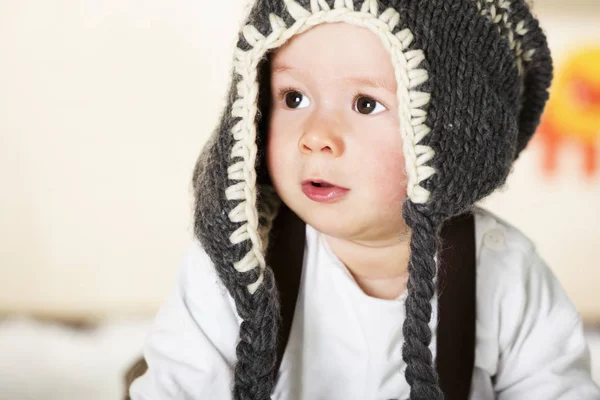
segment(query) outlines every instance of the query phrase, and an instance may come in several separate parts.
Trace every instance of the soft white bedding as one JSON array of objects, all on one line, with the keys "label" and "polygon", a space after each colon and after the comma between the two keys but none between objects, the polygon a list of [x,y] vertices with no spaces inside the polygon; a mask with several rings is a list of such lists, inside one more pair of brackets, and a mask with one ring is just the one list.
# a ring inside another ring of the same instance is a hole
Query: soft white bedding
[{"label": "soft white bedding", "polygon": [[[47,323],[26,319],[0,319],[0,399],[23,400],[113,400],[121,398],[123,386],[122,381],[123,373],[133,360],[140,355],[145,333],[149,327],[150,321],[145,320],[109,321],[93,329],[74,329],[56,324]],[[596,381],[600,382],[600,330],[589,330],[588,339],[592,353],[593,373]]]}]

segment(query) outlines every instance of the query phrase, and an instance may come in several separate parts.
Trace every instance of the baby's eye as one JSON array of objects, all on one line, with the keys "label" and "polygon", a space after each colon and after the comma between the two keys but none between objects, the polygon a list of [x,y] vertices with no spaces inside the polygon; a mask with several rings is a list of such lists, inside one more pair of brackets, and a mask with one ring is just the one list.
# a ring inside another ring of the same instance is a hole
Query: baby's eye
[{"label": "baby's eye", "polygon": [[309,99],[301,93],[297,91],[293,90],[288,92],[284,94],[286,104],[289,108],[294,109],[299,109],[308,107],[310,103]]},{"label": "baby's eye", "polygon": [[354,110],[362,114],[370,115],[378,114],[388,109],[373,98],[366,96],[358,96],[355,102],[354,106]]}]

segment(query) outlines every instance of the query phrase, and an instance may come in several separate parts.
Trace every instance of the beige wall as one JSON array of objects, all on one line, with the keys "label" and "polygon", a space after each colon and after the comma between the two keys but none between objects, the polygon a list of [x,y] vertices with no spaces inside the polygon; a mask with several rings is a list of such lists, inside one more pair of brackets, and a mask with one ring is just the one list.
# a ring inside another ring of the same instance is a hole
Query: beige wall
[{"label": "beige wall", "polygon": [[[151,0],[77,2],[64,0],[51,2],[27,0],[16,2],[0,0],[0,180],[3,184],[0,207],[0,312],[22,311],[65,316],[97,316],[153,312],[171,286],[181,253],[192,236],[190,182],[193,163],[204,141],[217,122],[224,100],[235,34],[243,11],[239,1],[231,0],[182,2]],[[581,310],[600,319],[600,295],[595,285],[600,281],[598,262],[600,179],[588,187],[575,184],[570,172],[562,177],[559,192],[524,173],[535,163],[535,151],[530,151],[517,168],[509,190],[490,201],[489,206],[522,228],[538,242],[541,252],[556,271]],[[569,16],[539,0],[540,14],[558,56],[570,39],[594,31],[600,12]]]},{"label": "beige wall", "polygon": [[233,0],[184,2],[103,0],[82,2],[66,1],[0,1],[0,180],[3,184],[0,211],[0,311],[30,311],[76,315],[121,312],[152,312],[173,282],[174,269],[191,234],[191,212],[190,181],[193,164],[204,141],[217,122],[224,100],[234,42],[242,10]]}]

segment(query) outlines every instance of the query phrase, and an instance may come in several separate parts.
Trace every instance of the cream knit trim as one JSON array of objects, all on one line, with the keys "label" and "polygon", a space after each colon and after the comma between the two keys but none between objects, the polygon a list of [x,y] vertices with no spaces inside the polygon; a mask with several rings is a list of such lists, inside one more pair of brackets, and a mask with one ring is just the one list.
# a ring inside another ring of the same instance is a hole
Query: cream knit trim
[{"label": "cream knit trim", "polygon": [[231,222],[246,222],[229,237],[233,245],[251,239],[252,248],[243,259],[234,264],[235,269],[242,272],[260,268],[259,279],[248,286],[249,293],[254,293],[262,283],[265,269],[264,248],[258,224],[255,162],[257,153],[255,118],[257,111],[258,84],[257,80],[258,64],[268,50],[280,47],[292,37],[318,25],[325,23],[346,22],[366,28],[378,35],[391,56],[398,85],[400,127],[408,181],[407,196],[414,203],[426,203],[431,193],[418,184],[435,173],[434,169],[427,164],[435,154],[431,147],[418,144],[432,130],[425,123],[427,114],[424,108],[430,101],[430,94],[415,89],[428,79],[428,71],[418,67],[426,57],[421,49],[409,49],[414,37],[408,28],[395,34],[391,33],[400,21],[400,14],[391,7],[378,15],[379,5],[377,0],[365,0],[360,10],[355,10],[353,0],[336,0],[332,10],[325,0],[311,0],[309,11],[293,0],[283,0],[289,13],[295,19],[295,23],[288,27],[281,17],[272,13],[269,18],[273,30],[266,38],[252,25],[246,25],[242,32],[251,49],[247,51],[236,49],[234,65],[235,71],[242,78],[237,87],[238,99],[233,103],[232,116],[242,118],[231,131],[236,141],[231,154],[231,158],[240,159],[228,168],[228,178],[237,182],[227,188],[226,197],[230,200],[243,200],[228,214]]},{"label": "cream knit trim", "polygon": [[[525,21],[522,20],[514,25],[508,20],[511,3],[511,0],[477,0],[477,7],[481,15],[485,16],[495,24],[497,25],[498,32],[509,42],[510,48],[515,55],[519,74],[522,78],[524,71],[524,64],[531,61],[536,49],[531,49],[524,51],[522,47],[521,39],[528,31],[525,27]],[[506,28],[506,32],[502,32],[502,27]]]}]

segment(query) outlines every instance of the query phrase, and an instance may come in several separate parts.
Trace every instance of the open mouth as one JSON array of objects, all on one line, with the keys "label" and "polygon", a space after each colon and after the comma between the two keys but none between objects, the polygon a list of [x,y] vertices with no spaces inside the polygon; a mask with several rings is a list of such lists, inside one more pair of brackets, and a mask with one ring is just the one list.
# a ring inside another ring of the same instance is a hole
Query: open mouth
[{"label": "open mouth", "polygon": [[332,187],[335,186],[326,182],[318,182],[312,181],[311,184],[312,186],[317,187]]},{"label": "open mouth", "polygon": [[343,198],[349,191],[349,189],[337,186],[331,183],[321,180],[306,180],[302,182],[302,189],[305,195],[310,199],[317,202],[333,202]]},{"label": "open mouth", "polygon": [[303,181],[301,185],[311,186],[317,188],[327,188],[340,187],[332,183],[316,178],[318,179],[308,179]]}]

